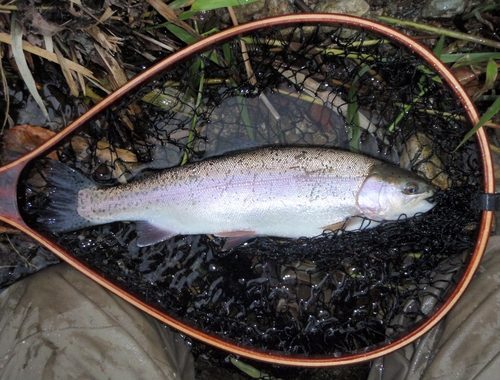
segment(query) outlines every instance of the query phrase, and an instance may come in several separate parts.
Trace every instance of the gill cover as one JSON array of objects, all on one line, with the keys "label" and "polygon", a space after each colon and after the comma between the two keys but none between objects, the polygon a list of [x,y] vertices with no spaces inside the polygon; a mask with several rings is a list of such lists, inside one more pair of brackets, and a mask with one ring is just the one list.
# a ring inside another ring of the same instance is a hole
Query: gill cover
[{"label": "gill cover", "polygon": [[435,205],[426,200],[434,194],[434,187],[421,177],[411,172],[398,167],[386,164],[379,164],[373,166],[370,170],[369,174],[358,191],[357,198],[357,206],[363,215],[375,220],[396,220],[403,214],[409,217],[413,216],[417,213],[421,213],[429,211]]}]

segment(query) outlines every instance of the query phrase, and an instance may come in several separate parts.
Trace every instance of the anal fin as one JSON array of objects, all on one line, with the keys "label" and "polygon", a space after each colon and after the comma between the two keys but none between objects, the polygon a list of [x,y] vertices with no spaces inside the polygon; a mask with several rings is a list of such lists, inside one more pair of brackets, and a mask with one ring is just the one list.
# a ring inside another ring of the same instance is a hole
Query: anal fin
[{"label": "anal fin", "polygon": [[243,230],[239,231],[229,231],[216,233],[215,235],[219,237],[223,237],[227,238],[222,248],[223,251],[225,251],[233,248],[244,243],[249,240],[257,236],[256,232],[251,230]]},{"label": "anal fin", "polygon": [[177,232],[162,228],[154,225],[146,221],[140,221],[135,224],[137,225],[136,229],[138,237],[136,243],[138,247],[143,247],[152,245],[166,240],[178,234]]}]

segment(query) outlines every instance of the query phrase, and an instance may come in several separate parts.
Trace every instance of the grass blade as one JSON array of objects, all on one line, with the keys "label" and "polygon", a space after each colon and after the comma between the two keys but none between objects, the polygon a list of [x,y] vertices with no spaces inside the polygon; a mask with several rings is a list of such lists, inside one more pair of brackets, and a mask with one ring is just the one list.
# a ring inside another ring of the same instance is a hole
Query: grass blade
[{"label": "grass blade", "polygon": [[12,51],[12,52],[22,78],[28,89],[48,121],[49,119],[48,112],[44,104],[42,99],[37,90],[35,81],[30,70],[29,70],[23,50],[22,41],[22,29],[20,25],[17,21],[16,12],[13,12],[11,20]]},{"label": "grass blade", "polygon": [[370,70],[370,66],[366,65],[359,70],[354,79],[348,92],[347,101],[348,99],[347,116],[348,136],[349,140],[350,150],[354,152],[359,152],[360,150],[361,127],[360,126],[359,107],[357,99],[357,89],[356,85],[355,85],[358,81],[366,72]]},{"label": "grass blade", "polygon": [[456,63],[453,67],[465,66],[474,64],[481,63],[491,60],[500,60],[500,53],[491,52],[483,53],[464,53],[442,54],[440,57],[441,61],[445,63]]},{"label": "grass blade", "polygon": [[192,1],[190,0],[176,0],[172,2],[167,5],[173,10],[176,10],[184,7]]},{"label": "grass blade", "polygon": [[197,13],[201,11],[205,11],[229,7],[249,4],[260,0],[196,0],[191,6],[189,10],[184,12],[179,15],[179,19],[185,20],[193,16]]},{"label": "grass blade", "polygon": [[4,93],[5,108],[4,115],[4,120],[0,128],[0,135],[3,135],[4,129],[6,124],[9,119],[10,99],[8,85],[2,61],[3,61],[3,56],[1,52],[0,55],[0,73],[3,93]]},{"label": "grass blade", "polygon": [[486,88],[488,90],[493,89],[495,81],[497,80],[498,72],[498,68],[496,63],[491,58],[488,62],[487,66],[486,71],[485,90]]},{"label": "grass blade", "polygon": [[444,44],[444,35],[441,35],[441,36],[433,51],[434,54],[438,57],[440,57],[442,54],[442,52]]},{"label": "grass blade", "polygon": [[167,29],[178,38],[185,43],[189,45],[197,41],[197,38],[194,37],[184,29],[172,23],[165,24]]},{"label": "grass blade", "polygon": [[390,24],[395,24],[399,26],[408,26],[419,30],[423,30],[428,32],[446,36],[487,46],[496,48],[500,48],[500,42],[493,40],[480,37],[447,29],[436,27],[430,25],[409,21],[396,19],[391,17],[379,16],[377,20],[386,22]]},{"label": "grass blade", "polygon": [[494,116],[499,112],[500,112],[500,95],[480,119],[476,125],[469,131],[461,142],[457,147],[456,149],[460,148],[467,140],[471,137],[485,124]]}]

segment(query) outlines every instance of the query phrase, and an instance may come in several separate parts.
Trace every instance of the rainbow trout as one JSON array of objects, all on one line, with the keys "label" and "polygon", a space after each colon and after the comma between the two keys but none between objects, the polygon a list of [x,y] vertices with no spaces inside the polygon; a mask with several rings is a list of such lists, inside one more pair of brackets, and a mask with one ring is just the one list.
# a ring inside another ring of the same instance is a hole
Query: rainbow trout
[{"label": "rainbow trout", "polygon": [[[333,149],[288,147],[284,148],[264,148],[233,155],[219,157],[165,170],[141,180],[113,187],[100,186],[76,171],[57,161],[51,161],[45,177],[52,190],[50,202],[38,221],[54,233],[68,232],[91,226],[120,221],[133,221],[137,223],[137,246],[146,246],[166,240],[176,235],[211,234],[227,238],[225,250],[255,236],[269,236],[293,238],[318,236],[325,230],[345,229],[352,230],[361,227],[373,227],[383,220],[397,220],[403,214],[409,217],[429,211],[434,205],[429,200],[436,188],[414,173],[363,155]],[[366,223],[365,217],[376,222]]]}]

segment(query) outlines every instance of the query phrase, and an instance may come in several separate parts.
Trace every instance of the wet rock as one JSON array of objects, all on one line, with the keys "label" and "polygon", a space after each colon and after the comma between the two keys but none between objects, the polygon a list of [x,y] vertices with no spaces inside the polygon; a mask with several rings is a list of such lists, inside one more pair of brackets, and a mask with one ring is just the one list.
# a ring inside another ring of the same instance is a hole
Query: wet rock
[{"label": "wet rock", "polygon": [[268,13],[262,16],[262,18],[275,16],[279,15],[296,13],[296,10],[293,5],[293,0],[266,0],[267,8]]},{"label": "wet rock", "polygon": [[422,10],[422,18],[451,18],[455,16],[464,12],[465,6],[465,0],[428,0]]},{"label": "wet rock", "polygon": [[[269,0],[261,1],[263,0],[252,3],[233,7],[237,19],[239,23],[243,23],[268,17],[295,13],[295,9],[293,5],[293,1],[287,0]],[[224,24],[232,24],[229,13],[225,7],[215,11],[217,16]]]},{"label": "wet rock", "polygon": [[336,13],[347,14],[361,17],[365,16],[369,13],[370,9],[370,5],[363,0],[342,0],[338,1],[326,0],[319,0],[314,9],[315,12],[320,13]]},{"label": "wet rock", "polygon": [[448,188],[449,184],[445,165],[437,153],[437,148],[434,142],[424,134],[420,133],[416,133],[407,140],[405,144],[405,148],[402,153],[400,159],[400,165],[401,167],[409,170],[414,167],[418,174],[432,181],[433,184],[443,189]]}]

